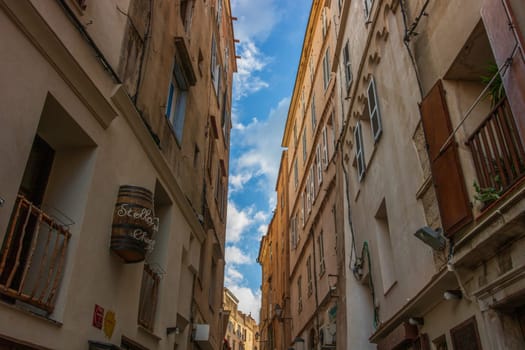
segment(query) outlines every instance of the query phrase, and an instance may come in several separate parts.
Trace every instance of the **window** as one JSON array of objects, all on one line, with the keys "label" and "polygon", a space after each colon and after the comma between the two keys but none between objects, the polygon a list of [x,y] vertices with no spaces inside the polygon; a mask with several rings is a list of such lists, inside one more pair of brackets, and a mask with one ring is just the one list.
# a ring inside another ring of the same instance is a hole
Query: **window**
[{"label": "window", "polygon": [[310,296],[311,295],[313,291],[312,282],[312,260],[311,256],[312,255],[308,256],[306,268],[307,268],[307,282],[308,296]]},{"label": "window", "polygon": [[189,33],[189,30],[191,26],[192,14],[193,16],[194,2],[196,0],[181,0],[180,3],[180,14],[186,33]]},{"label": "window", "polygon": [[218,51],[217,44],[215,36],[215,34],[212,35],[211,62],[210,69],[213,82],[213,87],[214,85],[216,95],[219,96],[220,78],[220,65],[218,61]]},{"label": "window", "polygon": [[295,249],[297,246],[297,241],[298,243],[297,236],[296,217],[297,216],[293,216],[290,221],[291,237],[291,245],[292,249]]},{"label": "window", "polygon": [[306,178],[305,191],[305,197],[306,205],[305,212],[306,214],[310,213],[311,207],[311,196],[314,195],[310,193],[310,177],[309,174]]},{"label": "window", "polygon": [[211,264],[210,278],[210,282],[208,292],[208,301],[209,305],[213,310],[215,307],[215,296],[217,289],[217,264],[216,262],[213,258]]},{"label": "window", "polygon": [[455,327],[450,330],[451,340],[452,338],[453,349],[458,350],[481,350],[482,348],[477,326],[476,318],[474,316]]},{"label": "window", "polygon": [[394,260],[391,236],[389,227],[387,207],[385,199],[383,199],[379,208],[375,216],[376,222],[376,227],[377,247],[379,254],[379,262],[383,287],[383,291],[385,294],[389,291],[396,281]]},{"label": "window", "polygon": [[306,114],[306,104],[304,88],[303,87],[301,98],[301,103],[302,107],[303,115]]},{"label": "window", "polygon": [[324,39],[325,35],[326,37],[328,24],[327,22],[326,7],[323,7],[321,16],[322,26],[322,33]]},{"label": "window", "polygon": [[365,18],[368,20],[370,16],[371,10],[374,0],[364,0],[364,4]]},{"label": "window", "polygon": [[297,280],[298,301],[298,312],[301,313],[302,309],[302,276],[299,276]]},{"label": "window", "polygon": [[312,96],[311,109],[311,117],[312,129],[312,133],[315,134],[316,119],[315,104],[315,95]]},{"label": "window", "polygon": [[169,85],[167,105],[166,106],[166,117],[172,126],[176,139],[180,146],[182,140],[184,123],[186,111],[186,105],[188,86],[181,67],[176,61],[175,61],[172,73],[172,77]]},{"label": "window", "polygon": [[159,285],[160,287],[160,274],[152,268],[151,264],[145,263],[143,272],[140,295],[140,299],[138,319],[138,323],[145,328],[153,332],[157,308]]},{"label": "window", "polygon": [[319,259],[319,275],[322,276],[325,272],[324,252],[324,246],[323,231],[321,231],[318,237],[318,241]]},{"label": "window", "polygon": [[307,146],[306,131],[306,127],[303,133],[302,141],[303,145],[303,162],[306,162],[307,156]]},{"label": "window", "polygon": [[217,8],[217,12],[216,17],[217,25],[220,29],[220,24],[222,17],[222,0],[218,0]]},{"label": "window", "polygon": [[328,142],[327,127],[325,126],[322,131],[322,164],[324,168],[326,168],[328,164]]},{"label": "window", "polygon": [[330,68],[330,57],[329,46],[326,50],[325,55],[323,61],[323,77],[324,89],[326,90],[329,84],[331,75]]},{"label": "window", "polygon": [[74,0],[75,3],[79,6],[81,10],[86,10],[87,6],[87,0]]},{"label": "window", "polygon": [[341,14],[343,2],[345,0],[338,0],[338,8],[339,14]]},{"label": "window", "polygon": [[314,72],[313,57],[311,57],[310,60],[309,64],[310,70],[310,79],[312,83],[314,79]]},{"label": "window", "polygon": [[351,69],[350,56],[349,41],[347,41],[343,49],[343,61],[345,76],[345,81],[347,90],[348,90],[351,84],[352,80],[352,74]]},{"label": "window", "polygon": [[225,192],[224,179],[225,175],[222,169],[223,169],[222,163],[222,159],[219,163],[217,173],[216,185],[215,190],[215,199],[220,218],[224,219],[224,202]]},{"label": "window", "polygon": [[294,186],[296,190],[298,186],[298,168],[297,159],[295,159],[294,164]]},{"label": "window", "polygon": [[316,156],[317,176],[319,187],[323,180],[323,164],[321,152],[321,146],[319,145],[317,145]]},{"label": "window", "polygon": [[314,200],[316,195],[315,180],[315,170],[313,165],[310,169],[310,176],[309,174],[310,182],[310,190],[311,194],[310,199],[311,201],[310,206],[310,210],[313,205]]},{"label": "window", "polygon": [[298,145],[297,144],[297,126],[295,121],[294,123],[293,132],[294,142],[294,146]]},{"label": "window", "polygon": [[358,122],[355,127],[354,132],[354,137],[356,157],[358,176],[359,181],[361,181],[365,173],[365,168],[364,153],[362,135],[361,127],[361,123],[359,122]]},{"label": "window", "polygon": [[375,82],[373,76],[369,84],[367,92],[368,98],[368,108],[371,124],[372,132],[374,139],[376,143],[380,136],[382,131],[381,118],[379,109],[377,96]]},{"label": "window", "polygon": [[302,206],[301,207],[301,213],[302,225],[304,228],[306,221],[305,217],[306,213],[306,199],[304,194],[303,192],[301,199]]}]

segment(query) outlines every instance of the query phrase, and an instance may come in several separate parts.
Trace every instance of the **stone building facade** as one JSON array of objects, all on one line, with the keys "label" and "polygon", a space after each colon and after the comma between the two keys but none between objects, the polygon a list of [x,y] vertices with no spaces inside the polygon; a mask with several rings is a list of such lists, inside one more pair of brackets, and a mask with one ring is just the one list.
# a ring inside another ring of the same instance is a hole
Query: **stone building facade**
[{"label": "stone building facade", "polygon": [[239,310],[238,309],[239,300],[237,298],[228,288],[224,288],[224,312],[229,314],[224,343],[224,349],[239,350],[255,350],[259,349],[258,342],[258,327],[257,323],[250,314],[246,314]]},{"label": "stone building facade", "polygon": [[[284,322],[292,324],[284,345],[271,343],[277,349],[476,349],[520,349],[525,347],[525,268],[523,237],[525,154],[524,142],[525,84],[525,6],[518,0],[455,1],[341,0],[333,1],[313,1],[282,144],[287,155],[286,175],[289,180],[286,188],[277,190],[278,199],[284,191],[288,199],[288,226],[275,230],[273,222],[262,242],[259,256],[263,269],[261,333],[276,328],[274,305],[286,302],[274,295],[267,276],[277,270],[267,263],[272,251],[270,242],[289,240],[290,250],[288,284],[291,308],[284,308]],[[327,133],[327,165],[316,174],[316,146],[321,145],[320,160],[323,165],[324,127],[331,131]],[[319,258],[324,255],[327,274],[323,277]],[[316,267],[310,280],[310,266]],[[328,23],[322,21],[327,13]]]},{"label": "stone building facade", "polygon": [[221,312],[223,276],[232,76],[236,68],[231,8],[228,0],[171,2],[147,0],[102,1],[84,0],[21,1],[1,0],[0,5],[1,56],[0,159],[0,239],[3,243],[0,255],[0,347],[8,349],[216,349],[222,346],[225,331]]}]

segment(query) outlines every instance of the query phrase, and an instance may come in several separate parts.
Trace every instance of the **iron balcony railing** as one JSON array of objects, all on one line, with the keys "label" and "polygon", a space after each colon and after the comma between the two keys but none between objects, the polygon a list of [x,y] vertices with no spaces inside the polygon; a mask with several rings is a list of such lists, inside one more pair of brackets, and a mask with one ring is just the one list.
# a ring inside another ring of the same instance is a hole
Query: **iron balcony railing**
[{"label": "iron balcony railing", "polygon": [[471,150],[479,184],[481,191],[486,191],[490,189],[499,196],[506,191],[520,179],[525,175],[525,153],[515,121],[507,99],[503,98],[495,107],[468,139],[467,144]]},{"label": "iron balcony railing", "polygon": [[142,326],[151,331],[153,330],[156,311],[160,281],[160,274],[154,271],[149,264],[145,264],[144,269],[141,288],[139,310],[138,323]]},{"label": "iron balcony railing", "polygon": [[34,205],[23,196],[18,195],[13,215],[2,247],[0,259],[0,293],[4,295],[4,299],[14,302],[18,300],[36,307],[49,313],[53,312],[56,297],[61,281],[65,263],[67,248],[71,234],[67,228],[60,224],[39,208]]}]

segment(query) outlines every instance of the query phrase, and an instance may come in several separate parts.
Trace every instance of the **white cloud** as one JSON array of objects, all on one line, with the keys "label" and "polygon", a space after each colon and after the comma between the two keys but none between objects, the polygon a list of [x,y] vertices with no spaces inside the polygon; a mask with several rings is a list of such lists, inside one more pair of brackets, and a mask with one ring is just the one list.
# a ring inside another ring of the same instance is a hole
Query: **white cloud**
[{"label": "white cloud", "polygon": [[237,54],[241,57],[237,62],[237,72],[234,76],[234,99],[237,101],[243,97],[247,96],[265,88],[269,87],[269,84],[256,74],[262,71],[271,60],[260,51],[253,41],[248,40],[237,45]]},{"label": "white cloud", "polygon": [[247,150],[235,160],[233,166],[235,174],[246,173],[253,174],[253,177],[262,176],[264,180],[260,189],[264,193],[273,195],[275,191],[275,183],[278,173],[282,150],[281,145],[282,134],[287,115],[290,99],[286,97],[279,102],[277,106],[270,111],[267,120],[261,121],[255,119],[241,130],[236,130],[235,133],[241,145]]},{"label": "white cloud", "polygon": [[268,225],[264,224],[262,225],[260,225],[257,230],[259,234],[257,238],[259,240],[267,233],[268,229]]},{"label": "white cloud", "polygon": [[256,1],[250,0],[231,0],[232,13],[238,19],[235,24],[235,37],[241,40],[241,42],[251,38],[255,38],[259,40],[265,40],[273,29],[274,25],[280,20],[280,13],[278,10],[277,1],[275,0]]},{"label": "white cloud", "polygon": [[231,243],[235,243],[240,241],[245,230],[253,223],[253,219],[251,217],[251,209],[249,208],[242,210],[238,210],[234,203],[228,200],[228,215],[226,231],[226,238],[227,242]]},{"label": "white cloud", "polygon": [[234,246],[227,246],[225,250],[225,255],[226,263],[229,264],[248,264],[252,263],[252,258],[251,258],[239,249],[238,247]]},{"label": "white cloud", "polygon": [[261,294],[260,289],[254,292],[251,288],[244,287],[237,285],[234,284],[225,286],[238,298],[239,302],[238,306],[240,310],[247,314],[251,314],[254,319],[259,323],[259,316],[261,301]]},{"label": "white cloud", "polygon": [[230,285],[237,284],[243,281],[244,277],[243,276],[238,270],[231,266],[227,265],[226,269],[225,278],[225,285]]},{"label": "white cloud", "polygon": [[252,179],[253,176],[254,175],[248,172],[242,172],[244,173],[233,174],[229,176],[230,188],[229,188],[231,193],[232,192],[243,190],[245,184]]}]

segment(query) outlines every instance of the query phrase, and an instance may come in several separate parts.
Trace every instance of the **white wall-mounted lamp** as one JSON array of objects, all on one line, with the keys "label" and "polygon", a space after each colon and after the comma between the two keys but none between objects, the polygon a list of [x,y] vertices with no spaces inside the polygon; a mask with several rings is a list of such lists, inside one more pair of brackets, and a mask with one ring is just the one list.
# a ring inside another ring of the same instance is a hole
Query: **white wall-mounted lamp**
[{"label": "white wall-mounted lamp", "polygon": [[446,300],[458,300],[462,298],[462,294],[461,290],[448,290],[444,292],[443,297]]}]

